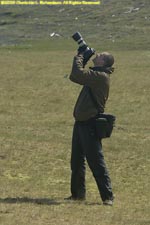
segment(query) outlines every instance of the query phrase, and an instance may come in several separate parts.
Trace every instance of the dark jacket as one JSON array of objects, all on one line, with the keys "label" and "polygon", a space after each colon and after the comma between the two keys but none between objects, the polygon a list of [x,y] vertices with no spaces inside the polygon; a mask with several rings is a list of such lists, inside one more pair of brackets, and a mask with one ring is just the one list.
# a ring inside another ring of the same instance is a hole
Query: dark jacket
[{"label": "dark jacket", "polygon": [[74,57],[74,59],[72,69],[70,76],[70,80],[81,85],[83,85],[83,87],[77,100],[74,110],[74,116],[76,121],[85,121],[91,118],[96,116],[98,114],[98,110],[96,108],[95,104],[94,104],[90,94],[89,93],[89,86],[91,90],[93,95],[97,101],[97,102],[99,106],[99,112],[103,113],[104,111],[106,100],[108,99],[109,89],[110,77],[108,73],[102,72],[99,71],[99,68],[95,67],[91,68],[92,69],[86,70],[83,66],[83,57],[82,55],[78,55]]}]

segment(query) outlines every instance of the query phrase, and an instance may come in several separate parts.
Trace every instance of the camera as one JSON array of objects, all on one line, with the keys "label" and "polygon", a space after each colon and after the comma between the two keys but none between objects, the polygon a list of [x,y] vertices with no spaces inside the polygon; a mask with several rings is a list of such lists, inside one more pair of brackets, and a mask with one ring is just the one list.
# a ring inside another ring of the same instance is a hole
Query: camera
[{"label": "camera", "polygon": [[75,41],[77,42],[79,46],[78,50],[78,54],[83,54],[84,58],[84,66],[90,58],[91,56],[95,54],[95,50],[93,48],[89,48],[87,44],[84,40],[82,36],[79,32],[77,32],[73,34],[72,37],[74,40]]}]

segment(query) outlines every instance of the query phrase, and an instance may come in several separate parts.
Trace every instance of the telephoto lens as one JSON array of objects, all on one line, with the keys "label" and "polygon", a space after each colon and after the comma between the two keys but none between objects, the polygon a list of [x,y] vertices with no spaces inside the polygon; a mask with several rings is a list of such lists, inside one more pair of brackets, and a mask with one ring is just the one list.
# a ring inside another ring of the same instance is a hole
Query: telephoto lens
[{"label": "telephoto lens", "polygon": [[75,32],[77,33],[73,34],[72,38],[78,43],[79,47],[84,47],[84,45],[86,49],[87,45],[85,41],[83,40],[82,36],[79,32]]},{"label": "telephoto lens", "polygon": [[82,35],[78,32],[77,32],[73,34],[72,37],[74,40],[75,41],[77,42],[79,46],[78,50],[78,54],[83,54],[84,59],[83,60],[83,66],[85,66],[88,61],[91,57],[91,56],[95,54],[95,50],[93,48],[89,48],[85,41],[83,40]]}]

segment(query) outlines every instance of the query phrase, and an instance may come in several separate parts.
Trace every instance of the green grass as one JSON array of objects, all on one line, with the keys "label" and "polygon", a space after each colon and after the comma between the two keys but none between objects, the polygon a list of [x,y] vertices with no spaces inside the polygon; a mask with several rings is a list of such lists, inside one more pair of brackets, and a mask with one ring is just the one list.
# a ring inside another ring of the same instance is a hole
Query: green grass
[{"label": "green grass", "polygon": [[[112,138],[103,141],[103,145],[105,157],[111,176],[114,192],[116,196],[115,202],[113,207],[104,207],[101,202],[95,182],[89,169],[87,169],[87,201],[84,203],[67,203],[63,201],[63,197],[70,195],[70,154],[73,120],[72,113],[75,102],[81,87],[70,82],[65,75],[70,73],[71,68],[72,58],[75,52],[70,50],[73,46],[68,46],[66,50],[61,49],[45,50],[16,48],[0,49],[0,66],[1,70],[0,77],[0,87],[1,91],[0,100],[0,161],[1,165],[0,170],[0,220],[2,225],[28,225],[54,224],[71,225],[93,224],[110,225],[148,225],[150,221],[149,212],[149,167],[150,156],[149,152],[150,138],[150,119],[149,114],[150,108],[149,104],[150,100],[149,87],[149,66],[150,52],[145,50],[125,51],[113,50],[116,60],[115,66],[116,70],[111,79],[111,84],[110,97],[107,104],[106,112],[111,112],[117,116],[117,123],[113,133]],[[64,43],[59,43],[61,47]]]}]

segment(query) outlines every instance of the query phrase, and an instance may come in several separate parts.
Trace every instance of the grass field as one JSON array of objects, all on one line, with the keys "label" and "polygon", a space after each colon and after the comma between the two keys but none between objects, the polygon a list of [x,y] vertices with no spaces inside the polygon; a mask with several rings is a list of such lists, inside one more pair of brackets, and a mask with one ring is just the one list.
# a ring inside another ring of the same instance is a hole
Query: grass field
[{"label": "grass field", "polygon": [[67,203],[62,199],[70,194],[70,156],[71,140],[73,121],[72,113],[75,102],[81,87],[70,82],[66,74],[69,74],[71,68],[72,58],[75,52],[68,50],[58,50],[48,51],[8,48],[6,49],[0,49],[0,66],[1,70],[0,77],[0,88],[1,92],[0,97],[0,172],[0,224],[5,225],[35,225],[57,224],[68,225],[96,224],[107,225],[148,225],[150,222],[149,212],[150,208],[149,197],[149,182],[150,156],[149,152],[150,138],[150,119],[149,115],[150,107],[150,91],[149,86],[150,82],[149,71],[150,52],[145,50],[141,51],[114,51],[116,62],[115,66],[116,70],[111,79],[111,84],[110,97],[105,111],[117,115],[117,123],[111,139],[103,141],[103,145],[105,157],[110,173],[112,179],[113,189],[116,196],[115,202],[113,207],[104,207],[101,202],[96,185],[91,173],[88,168],[86,177],[87,185],[87,201],[84,203]]}]

